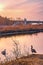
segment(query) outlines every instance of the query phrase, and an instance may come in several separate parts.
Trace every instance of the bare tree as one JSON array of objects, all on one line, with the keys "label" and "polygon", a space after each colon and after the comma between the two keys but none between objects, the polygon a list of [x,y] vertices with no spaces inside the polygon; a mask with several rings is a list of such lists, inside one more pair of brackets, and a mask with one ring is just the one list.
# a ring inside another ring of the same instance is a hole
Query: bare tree
[{"label": "bare tree", "polygon": [[19,44],[15,41],[12,39],[14,43],[13,54],[14,54],[16,59],[20,56],[21,53],[20,52]]}]

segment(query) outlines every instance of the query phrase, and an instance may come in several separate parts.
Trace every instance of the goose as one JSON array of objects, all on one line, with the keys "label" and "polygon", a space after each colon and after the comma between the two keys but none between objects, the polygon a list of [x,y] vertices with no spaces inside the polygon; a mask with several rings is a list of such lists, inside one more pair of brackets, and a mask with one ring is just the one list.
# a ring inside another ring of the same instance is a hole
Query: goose
[{"label": "goose", "polygon": [[5,56],[6,56],[6,49],[5,49],[0,53]]},{"label": "goose", "polygon": [[33,53],[37,53],[35,49],[34,49],[32,45],[31,46],[31,52]]}]

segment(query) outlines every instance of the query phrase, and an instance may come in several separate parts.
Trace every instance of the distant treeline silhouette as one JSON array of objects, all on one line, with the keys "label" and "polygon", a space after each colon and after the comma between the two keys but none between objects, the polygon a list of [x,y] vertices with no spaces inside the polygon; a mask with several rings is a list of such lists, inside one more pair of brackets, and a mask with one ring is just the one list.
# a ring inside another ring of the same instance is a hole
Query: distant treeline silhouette
[{"label": "distant treeline silhouette", "polygon": [[23,19],[19,18],[15,19],[12,20],[12,18],[4,17],[0,16],[0,25],[14,25],[12,24],[16,25],[19,24],[17,25],[22,24],[28,24],[33,23],[38,24],[36,23],[40,24],[43,24],[43,21],[30,21],[25,18]]}]

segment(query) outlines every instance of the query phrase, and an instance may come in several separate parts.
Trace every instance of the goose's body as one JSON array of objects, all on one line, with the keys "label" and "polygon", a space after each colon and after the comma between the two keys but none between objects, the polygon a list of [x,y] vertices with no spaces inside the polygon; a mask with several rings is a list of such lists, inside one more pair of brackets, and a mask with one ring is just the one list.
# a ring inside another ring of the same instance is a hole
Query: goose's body
[{"label": "goose's body", "polygon": [[6,49],[5,49],[1,52],[2,54],[2,55],[6,56]]},{"label": "goose's body", "polygon": [[36,53],[36,50],[34,49],[32,45],[31,46],[31,51],[32,53]]}]

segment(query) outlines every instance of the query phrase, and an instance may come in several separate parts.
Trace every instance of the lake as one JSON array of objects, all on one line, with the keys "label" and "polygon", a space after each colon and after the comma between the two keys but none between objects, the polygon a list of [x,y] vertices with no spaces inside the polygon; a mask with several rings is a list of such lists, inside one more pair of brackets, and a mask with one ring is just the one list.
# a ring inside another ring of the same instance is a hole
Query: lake
[{"label": "lake", "polygon": [[13,56],[12,52],[14,47],[14,43],[13,40],[18,43],[19,47],[19,49],[20,49],[22,54],[25,54],[28,50],[30,54],[31,52],[31,48],[30,50],[32,44],[35,50],[36,48],[37,54],[43,54],[43,33],[38,33],[36,34],[29,35],[29,34],[27,35],[23,35],[13,36],[0,38],[0,58],[2,59],[4,57],[1,53],[2,50],[6,49],[6,51],[8,55],[12,55]]}]

